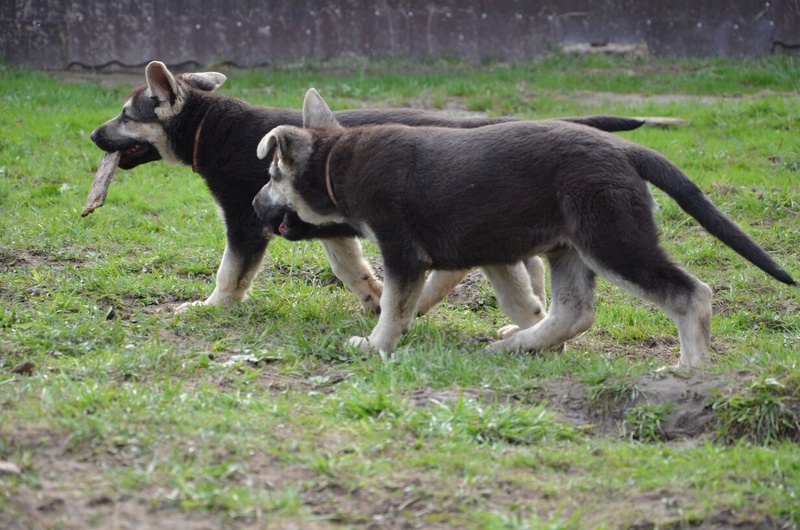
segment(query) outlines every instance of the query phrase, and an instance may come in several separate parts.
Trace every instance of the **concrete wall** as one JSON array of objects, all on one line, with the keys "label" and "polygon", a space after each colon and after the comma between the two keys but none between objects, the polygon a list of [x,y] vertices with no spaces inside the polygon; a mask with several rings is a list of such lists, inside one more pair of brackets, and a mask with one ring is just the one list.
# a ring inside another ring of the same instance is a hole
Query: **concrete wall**
[{"label": "concrete wall", "polygon": [[358,56],[376,58],[399,56],[419,59],[452,56],[472,61],[530,59],[565,43],[644,44],[651,55],[668,57],[701,56],[759,57],[780,51],[800,47],[800,0],[697,0],[693,1],[645,0],[287,0],[0,0],[0,54],[7,63],[33,68],[54,69],[89,67],[139,66],[155,58],[174,65],[188,63],[199,65],[227,62],[242,66],[307,59],[318,60]]}]

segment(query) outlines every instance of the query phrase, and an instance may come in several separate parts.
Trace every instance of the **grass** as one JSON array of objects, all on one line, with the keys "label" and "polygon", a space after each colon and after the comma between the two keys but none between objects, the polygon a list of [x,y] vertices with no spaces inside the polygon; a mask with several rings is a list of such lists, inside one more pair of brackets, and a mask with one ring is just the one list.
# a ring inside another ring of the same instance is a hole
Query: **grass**
[{"label": "grass", "polygon": [[[658,310],[599,280],[596,324],[561,353],[534,355],[484,355],[482,345],[506,322],[487,283],[478,275],[451,301],[417,322],[394,356],[361,358],[342,346],[348,336],[366,333],[375,323],[333,277],[318,243],[273,241],[249,301],[234,308],[198,308],[176,317],[177,304],[209,295],[224,246],[223,224],[204,184],[190,169],[155,163],[116,175],[105,207],[84,219],[79,214],[100,155],[87,137],[93,128],[116,114],[131,88],[96,77],[72,84],[46,74],[0,66],[0,459],[22,467],[22,475],[0,474],[0,526],[12,528],[107,528],[122,514],[143,527],[318,528],[396,527],[465,528],[795,527],[800,522],[798,446],[800,308],[797,290],[776,283],[709,236],[658,190],[657,220],[667,249],[714,290],[713,363],[704,374],[687,378],[653,375],[653,369],[676,360],[679,346],[673,324]],[[408,105],[529,118],[598,113],[689,118],[691,126],[666,130],[646,128],[623,134],[672,158],[723,209],[797,277],[800,242],[799,60],[785,56],[749,62],[714,59],[671,61],[555,56],[533,63],[470,65],[454,61],[417,64],[402,61],[283,65],[258,70],[230,71],[221,92],[259,104],[300,108],[305,89],[314,85],[334,108]],[[676,414],[694,427],[676,435]]]}]

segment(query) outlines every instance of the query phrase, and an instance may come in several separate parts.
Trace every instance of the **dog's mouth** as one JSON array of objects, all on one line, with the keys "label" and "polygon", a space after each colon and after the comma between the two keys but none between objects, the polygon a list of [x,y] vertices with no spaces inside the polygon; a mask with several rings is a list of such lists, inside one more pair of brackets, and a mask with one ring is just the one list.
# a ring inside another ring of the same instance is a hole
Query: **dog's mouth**
[{"label": "dog's mouth", "polygon": [[146,143],[135,143],[130,146],[121,150],[121,157],[119,167],[126,170],[133,168],[144,163],[160,160],[161,157],[153,145]]},{"label": "dog's mouth", "polygon": [[125,156],[135,156],[136,154],[144,149],[144,145],[142,144],[135,144],[130,147],[121,151],[122,155]]},{"label": "dog's mouth", "polygon": [[273,226],[276,232],[282,237],[290,241],[297,241],[305,238],[308,231],[311,226],[301,220],[295,211],[289,210],[275,220],[279,220],[277,227]]},{"label": "dog's mouth", "polygon": [[284,215],[280,224],[278,227],[278,232],[282,237],[288,231],[288,227],[287,226],[289,222],[289,218],[288,213],[284,214]]}]

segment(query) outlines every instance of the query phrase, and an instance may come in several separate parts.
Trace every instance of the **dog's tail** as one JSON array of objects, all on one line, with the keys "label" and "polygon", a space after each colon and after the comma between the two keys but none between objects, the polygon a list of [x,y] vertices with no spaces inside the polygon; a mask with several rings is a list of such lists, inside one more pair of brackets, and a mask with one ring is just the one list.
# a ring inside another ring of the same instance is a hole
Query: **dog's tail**
[{"label": "dog's tail", "polygon": [[680,207],[699,222],[706,230],[755,265],[779,281],[789,285],[796,285],[795,280],[773,260],[771,256],[712,203],[703,193],[677,166],[655,151],[638,146],[630,151],[630,158],[640,176],[662,190],[675,200]]},{"label": "dog's tail", "polygon": [[596,115],[592,116],[560,118],[561,121],[565,121],[587,126],[600,130],[608,132],[616,132],[629,131],[637,129],[646,123],[647,118],[633,118],[605,115]]}]

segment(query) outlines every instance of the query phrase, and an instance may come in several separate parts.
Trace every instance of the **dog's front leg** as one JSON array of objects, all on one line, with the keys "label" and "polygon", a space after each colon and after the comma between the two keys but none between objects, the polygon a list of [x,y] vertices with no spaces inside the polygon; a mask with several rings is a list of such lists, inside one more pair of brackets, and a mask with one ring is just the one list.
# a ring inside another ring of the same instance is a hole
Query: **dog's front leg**
[{"label": "dog's front leg", "polygon": [[544,264],[542,259],[537,256],[531,256],[523,261],[524,265],[527,270],[533,292],[540,300],[543,305],[543,308],[546,308],[546,298],[545,279]]},{"label": "dog's front leg", "polygon": [[381,295],[383,288],[381,283],[375,276],[373,271],[365,259],[360,242],[355,238],[344,237],[340,238],[333,238],[320,240],[330,262],[333,273],[352,291],[358,296],[367,312],[377,312],[380,308]]},{"label": "dog's front leg", "polygon": [[348,341],[349,345],[358,347],[362,351],[377,351],[387,353],[392,352],[404,334],[410,329],[425,280],[424,270],[411,266],[392,270],[386,265],[385,274],[385,282],[381,304],[381,313],[377,324],[368,338],[358,337],[351,337]]},{"label": "dog's front leg", "polygon": [[260,225],[249,223],[233,226],[229,220],[227,243],[216,276],[216,282],[215,289],[205,301],[186,302],[176,308],[176,312],[181,313],[193,306],[202,305],[217,305],[224,306],[243,301],[258,272],[268,246],[269,238]]},{"label": "dog's front leg", "polygon": [[[464,270],[450,271],[434,270],[427,279],[422,292],[417,310],[419,316],[426,314],[442,302],[447,295],[459,284],[470,270]],[[537,256],[532,256],[524,261],[524,268],[528,271],[524,281],[529,281],[533,294],[537,296],[541,302],[544,309],[545,301],[545,284],[544,265],[542,259]],[[503,329],[520,329],[516,326],[509,326]],[[517,265],[507,266],[509,270]],[[515,318],[507,312],[511,319]]]}]

